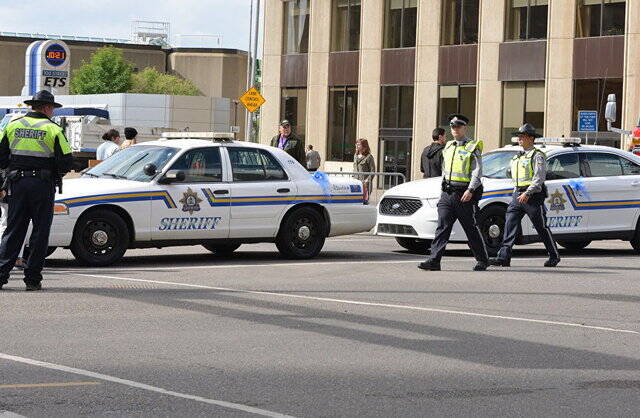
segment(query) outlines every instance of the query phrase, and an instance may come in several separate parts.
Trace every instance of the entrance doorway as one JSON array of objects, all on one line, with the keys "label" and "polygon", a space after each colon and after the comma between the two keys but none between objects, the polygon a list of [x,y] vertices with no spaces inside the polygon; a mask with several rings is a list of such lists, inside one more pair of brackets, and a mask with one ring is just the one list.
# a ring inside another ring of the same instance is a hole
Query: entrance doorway
[{"label": "entrance doorway", "polygon": [[[394,173],[402,173],[408,182],[410,180],[411,170],[411,158],[412,138],[409,133],[409,136],[381,135],[380,139],[381,160],[379,166],[383,172]],[[403,182],[397,178],[389,177],[385,177],[384,182],[384,190]]]}]

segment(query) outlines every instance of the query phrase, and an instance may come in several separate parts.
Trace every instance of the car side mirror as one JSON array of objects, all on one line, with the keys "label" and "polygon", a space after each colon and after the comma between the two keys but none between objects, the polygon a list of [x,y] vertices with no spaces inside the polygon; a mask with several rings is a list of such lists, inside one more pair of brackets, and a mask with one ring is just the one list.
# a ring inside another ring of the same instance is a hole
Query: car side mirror
[{"label": "car side mirror", "polygon": [[155,165],[156,164],[150,163],[146,165],[145,165],[143,169],[144,174],[150,177],[155,176],[157,173],[157,166]]},{"label": "car side mirror", "polygon": [[185,180],[186,176],[184,171],[180,170],[169,170],[163,177],[160,182],[162,184],[170,184],[176,182],[181,182]]},{"label": "car side mirror", "polygon": [[605,119],[611,123],[614,123],[616,120],[617,107],[616,100],[616,95],[614,94],[609,94],[608,97],[606,106],[605,111]]}]

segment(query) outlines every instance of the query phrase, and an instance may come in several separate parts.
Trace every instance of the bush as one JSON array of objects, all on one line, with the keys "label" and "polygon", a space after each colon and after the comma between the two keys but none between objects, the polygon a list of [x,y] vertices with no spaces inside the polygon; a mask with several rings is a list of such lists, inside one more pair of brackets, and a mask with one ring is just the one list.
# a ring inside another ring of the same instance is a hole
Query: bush
[{"label": "bush", "polygon": [[72,94],[95,94],[124,93],[129,91],[132,85],[132,79],[133,67],[129,62],[124,59],[122,51],[112,46],[109,46],[98,49],[92,56],[88,63],[83,60],[81,67],[73,72],[70,88]]},{"label": "bush", "polygon": [[197,96],[201,94],[192,82],[173,75],[163,74],[152,68],[146,68],[139,73],[132,75],[132,87],[129,92],[133,93],[160,94]]}]

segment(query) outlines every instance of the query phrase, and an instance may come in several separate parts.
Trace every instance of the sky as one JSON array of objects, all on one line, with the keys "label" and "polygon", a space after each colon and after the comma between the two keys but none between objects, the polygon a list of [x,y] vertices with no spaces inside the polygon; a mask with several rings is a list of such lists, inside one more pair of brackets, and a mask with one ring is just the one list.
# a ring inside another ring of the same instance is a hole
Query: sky
[{"label": "sky", "polygon": [[[55,2],[48,0],[0,0],[0,32],[36,32],[40,33],[130,39],[132,20],[154,20],[171,22],[171,37],[177,35],[223,35],[222,47],[247,50],[249,43],[249,20],[250,0],[63,0]],[[193,42],[213,42],[209,39],[201,40],[191,37],[185,38],[190,42],[189,46],[214,46],[210,44],[202,45],[192,45]]]}]

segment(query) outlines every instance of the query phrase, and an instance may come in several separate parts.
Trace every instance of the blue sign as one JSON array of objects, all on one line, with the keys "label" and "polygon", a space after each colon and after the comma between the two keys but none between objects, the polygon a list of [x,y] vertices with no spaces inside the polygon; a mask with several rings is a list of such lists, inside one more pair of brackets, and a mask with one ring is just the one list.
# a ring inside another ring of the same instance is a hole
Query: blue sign
[{"label": "blue sign", "polygon": [[598,111],[578,111],[578,132],[598,132]]},{"label": "blue sign", "polygon": [[48,47],[45,52],[45,58],[48,64],[54,66],[59,66],[63,64],[67,58],[67,54],[65,48],[58,44],[53,44]]}]

